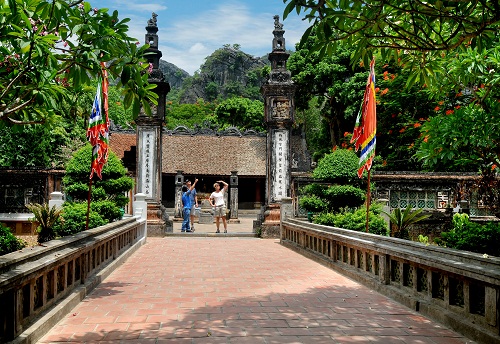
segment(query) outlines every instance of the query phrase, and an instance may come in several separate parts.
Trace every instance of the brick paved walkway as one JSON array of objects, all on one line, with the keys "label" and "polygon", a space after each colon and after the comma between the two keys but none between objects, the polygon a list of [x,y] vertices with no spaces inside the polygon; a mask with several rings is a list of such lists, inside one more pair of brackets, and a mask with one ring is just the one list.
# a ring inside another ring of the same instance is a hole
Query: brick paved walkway
[{"label": "brick paved walkway", "polygon": [[39,343],[71,342],[76,343],[327,343],[472,343],[456,333],[433,322],[403,306],[344,277],[334,271],[281,246],[277,240],[267,239],[226,237],[171,237],[167,238],[148,238],[147,243],[118,268],[69,314],[52,329]]}]

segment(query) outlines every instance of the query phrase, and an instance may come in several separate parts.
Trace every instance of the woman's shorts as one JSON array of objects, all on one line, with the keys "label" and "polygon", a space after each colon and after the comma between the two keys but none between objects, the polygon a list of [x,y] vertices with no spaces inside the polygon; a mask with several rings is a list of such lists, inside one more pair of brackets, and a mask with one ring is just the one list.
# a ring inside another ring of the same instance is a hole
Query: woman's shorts
[{"label": "woman's shorts", "polygon": [[216,206],[214,212],[214,216],[217,217],[225,217],[226,215],[226,209],[225,205],[223,206]]}]

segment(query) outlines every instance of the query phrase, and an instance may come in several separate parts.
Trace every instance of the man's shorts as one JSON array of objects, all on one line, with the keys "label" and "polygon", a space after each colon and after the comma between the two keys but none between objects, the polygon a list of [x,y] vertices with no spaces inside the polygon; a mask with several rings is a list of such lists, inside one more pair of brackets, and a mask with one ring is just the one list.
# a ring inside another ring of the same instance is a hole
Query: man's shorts
[{"label": "man's shorts", "polygon": [[225,217],[226,215],[226,206],[224,205],[222,206],[217,206],[213,209],[215,209],[214,214],[215,217]]}]

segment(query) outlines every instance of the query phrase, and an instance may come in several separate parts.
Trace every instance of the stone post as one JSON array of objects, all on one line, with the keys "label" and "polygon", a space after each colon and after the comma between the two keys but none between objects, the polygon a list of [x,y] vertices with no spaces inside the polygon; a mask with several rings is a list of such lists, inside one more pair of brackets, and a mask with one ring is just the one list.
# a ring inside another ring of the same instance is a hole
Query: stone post
[{"label": "stone post", "polygon": [[284,236],[283,223],[286,219],[294,217],[293,216],[293,205],[292,198],[290,197],[283,197],[282,200],[281,206],[280,231],[280,240],[285,240]]},{"label": "stone post", "polygon": [[134,216],[140,217],[142,219],[147,219],[147,208],[146,195],[142,193],[137,193],[136,195],[135,193],[133,205]]},{"label": "stone post", "polygon": [[232,223],[240,223],[240,220],[238,218],[238,180],[237,171],[231,171],[230,182],[230,217],[229,222]]},{"label": "stone post", "polygon": [[62,208],[62,206],[64,202],[64,194],[60,192],[57,191],[50,193],[49,208],[51,208],[54,206],[56,206],[58,208]]},{"label": "stone post", "polygon": [[262,237],[280,238],[280,211],[282,199],[291,196],[291,128],[294,122],[295,109],[294,100],[295,86],[291,78],[291,74],[285,66],[290,54],[286,51],[283,26],[279,21],[278,14],[274,18],[274,28],[273,32],[274,38],[272,43],[273,49],[268,58],[271,63],[271,71],[268,79],[261,89],[264,100],[264,108],[265,120],[268,128],[267,139],[266,191],[266,202],[263,212],[264,221],[261,227]]},{"label": "stone post", "polygon": [[163,236],[169,227],[168,224],[169,220],[166,211],[161,202],[162,183],[162,128],[164,124],[166,96],[170,89],[170,85],[166,82],[163,74],[159,67],[159,63],[162,53],[158,50],[157,21],[157,16],[154,12],[146,28],[145,40],[150,46],[146,51],[150,54],[145,55],[152,68],[148,78],[148,83],[156,85],[154,91],[158,96],[158,106],[151,105],[152,117],[145,113],[143,108],[136,121],[137,129],[137,192],[145,194],[147,203],[147,224],[148,236]]},{"label": "stone post", "polygon": [[182,170],[178,170],[175,179],[175,193],[174,198],[175,202],[174,207],[174,217],[177,221],[178,220],[183,218],[182,199],[182,187],[184,183],[184,179],[183,172]]}]

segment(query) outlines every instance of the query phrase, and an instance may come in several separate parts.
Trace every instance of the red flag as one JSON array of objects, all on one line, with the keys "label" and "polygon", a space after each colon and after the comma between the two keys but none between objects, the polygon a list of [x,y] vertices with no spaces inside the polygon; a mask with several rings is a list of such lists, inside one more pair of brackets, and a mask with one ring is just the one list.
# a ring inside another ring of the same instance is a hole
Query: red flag
[{"label": "red flag", "polygon": [[358,177],[361,178],[364,170],[369,171],[371,168],[373,160],[375,156],[376,136],[376,107],[375,86],[374,57],[370,64],[370,73],[367,82],[363,102],[357,117],[351,143],[355,142],[356,152],[361,146],[361,154],[359,164]]},{"label": "red flag", "polygon": [[107,71],[103,62],[101,64],[103,73],[102,88],[104,118],[101,109],[101,85],[99,82],[97,89],[93,107],[89,122],[89,127],[87,131],[87,136],[93,147],[92,152],[92,158],[90,178],[91,180],[95,171],[100,179],[102,179],[102,170],[108,158],[109,138],[109,128],[108,105],[108,87],[109,83],[108,78]]}]

